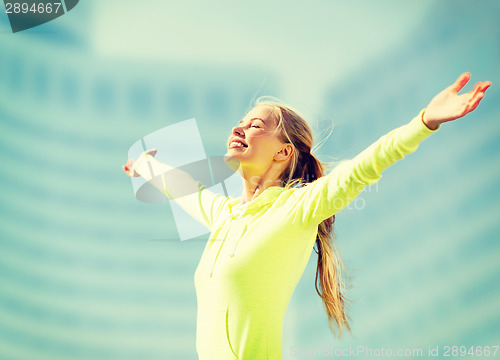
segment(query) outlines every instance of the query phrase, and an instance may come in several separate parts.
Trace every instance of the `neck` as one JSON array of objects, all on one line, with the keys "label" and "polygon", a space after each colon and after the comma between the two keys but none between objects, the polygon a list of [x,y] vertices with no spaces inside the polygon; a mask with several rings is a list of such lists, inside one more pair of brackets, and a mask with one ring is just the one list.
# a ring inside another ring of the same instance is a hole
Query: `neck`
[{"label": "neck", "polygon": [[251,201],[257,197],[265,190],[270,187],[275,186],[281,186],[281,182],[278,178],[278,174],[270,169],[263,173],[256,173],[249,170],[242,169],[244,170],[240,170],[240,175],[242,175],[243,185],[243,189],[240,204],[244,204]]}]

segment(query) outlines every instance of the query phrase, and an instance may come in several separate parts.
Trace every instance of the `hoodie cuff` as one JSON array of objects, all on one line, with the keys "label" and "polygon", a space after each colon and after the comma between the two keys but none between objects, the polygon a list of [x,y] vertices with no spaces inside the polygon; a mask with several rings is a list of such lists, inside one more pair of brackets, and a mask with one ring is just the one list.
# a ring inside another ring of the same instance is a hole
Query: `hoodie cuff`
[{"label": "hoodie cuff", "polygon": [[435,132],[440,128],[440,124],[438,124],[437,128],[433,130],[427,127],[423,120],[423,116],[426,110],[425,108],[423,109],[422,109],[417,117],[419,121],[418,122],[415,118],[413,121],[417,122],[420,126],[422,129],[422,131],[430,135],[431,134]]}]

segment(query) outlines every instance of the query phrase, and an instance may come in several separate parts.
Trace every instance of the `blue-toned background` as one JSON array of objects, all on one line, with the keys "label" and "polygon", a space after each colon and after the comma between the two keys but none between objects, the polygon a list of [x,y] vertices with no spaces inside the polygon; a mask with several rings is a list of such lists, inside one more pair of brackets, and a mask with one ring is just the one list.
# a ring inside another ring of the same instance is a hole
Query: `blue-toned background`
[{"label": "blue-toned background", "polygon": [[365,190],[351,206],[337,214],[336,229],[340,251],[353,277],[351,314],[355,336],[340,341],[332,338],[321,302],[314,288],[315,252],[292,299],[284,323],[283,359],[334,358],[326,355],[295,356],[319,348],[423,349],[425,359],[429,347],[452,345],[477,346],[500,345],[500,90],[500,3],[496,1],[316,1],[308,2],[96,1],[81,1],[71,12],[36,28],[12,35],[2,3],[0,21],[0,359],[195,359],[196,300],[193,277],[206,237],[180,242],[168,204],[146,204],[135,200],[130,179],[122,171],[130,145],[145,135],[170,124],[196,117],[207,156],[223,155],[230,128],[243,117],[252,99],[260,95],[275,95],[306,114],[320,141],[333,122],[335,130],[318,152],[323,161],[351,158],[385,133],[411,120],[437,92],[454,82],[462,72],[470,71],[473,81],[491,80],[493,84],[479,108],[465,118],[446,124],[422,143],[418,150],[386,171],[381,181]]}]

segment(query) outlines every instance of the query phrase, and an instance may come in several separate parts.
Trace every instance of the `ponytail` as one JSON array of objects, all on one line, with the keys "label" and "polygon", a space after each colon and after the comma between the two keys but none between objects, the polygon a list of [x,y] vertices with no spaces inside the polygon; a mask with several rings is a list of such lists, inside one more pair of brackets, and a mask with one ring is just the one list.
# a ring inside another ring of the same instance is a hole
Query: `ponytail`
[{"label": "ponytail", "polygon": [[[315,282],[316,293],[322,298],[332,332],[340,338],[345,329],[351,334],[350,320],[346,313],[346,304],[348,300],[345,296],[346,285],[343,278],[348,277],[340,256],[333,243],[335,239],[333,228],[335,220],[335,215],[319,223],[316,242],[318,258]],[[288,168],[281,174],[281,179],[285,187],[290,187],[296,184],[303,184],[312,182],[324,175],[324,164],[317,159],[311,152],[312,144],[312,130],[302,116],[294,109],[278,101],[262,101],[258,98],[255,105],[268,105],[277,110],[278,125],[276,129],[281,135],[284,142],[291,143],[295,148]],[[337,333],[335,328],[339,329]]]},{"label": "ponytail", "polygon": [[[325,310],[327,314],[330,327],[333,333],[336,334],[341,337],[344,330],[351,332],[350,324],[350,320],[346,312],[346,301],[348,300],[345,295],[346,286],[344,279],[347,275],[346,271],[339,253],[334,247],[334,238],[333,228],[335,221],[335,214],[333,216],[323,221],[318,227],[318,234],[316,240],[316,244],[318,257],[316,270],[315,285],[316,291],[323,301]],[[311,182],[323,175],[324,166],[313,154],[309,153],[307,162],[304,168],[304,174],[303,179],[313,179],[306,182]],[[321,292],[318,287],[318,277],[320,281]],[[339,329],[337,334],[335,328]]]},{"label": "ponytail", "polygon": [[[351,333],[350,324],[350,319],[346,313],[346,303],[348,300],[345,295],[346,288],[345,279],[348,275],[338,252],[334,245],[335,236],[333,230],[335,219],[335,214],[318,225],[318,234],[316,240],[316,244],[317,250],[314,249],[318,256],[315,281],[316,292],[322,298],[324,307],[328,317],[329,326],[334,334],[341,338],[344,329]],[[288,177],[285,186],[290,186],[296,183],[304,184],[312,182],[324,175],[324,165],[310,151],[298,153],[296,159],[295,166],[291,165],[291,171],[284,174]]]}]

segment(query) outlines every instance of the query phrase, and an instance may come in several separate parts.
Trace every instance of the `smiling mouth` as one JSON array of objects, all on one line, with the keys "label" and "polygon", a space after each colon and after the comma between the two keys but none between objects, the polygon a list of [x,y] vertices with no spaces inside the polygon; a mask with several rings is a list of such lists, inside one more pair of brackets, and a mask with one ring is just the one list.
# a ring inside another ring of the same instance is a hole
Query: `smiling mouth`
[{"label": "smiling mouth", "polygon": [[236,148],[247,148],[248,146],[238,141],[232,141],[229,145],[229,149]]}]

